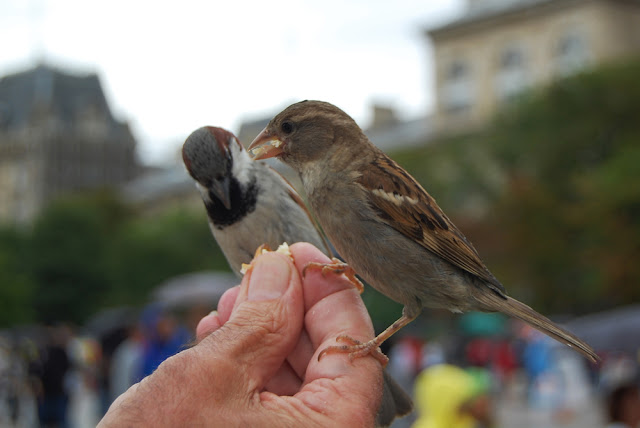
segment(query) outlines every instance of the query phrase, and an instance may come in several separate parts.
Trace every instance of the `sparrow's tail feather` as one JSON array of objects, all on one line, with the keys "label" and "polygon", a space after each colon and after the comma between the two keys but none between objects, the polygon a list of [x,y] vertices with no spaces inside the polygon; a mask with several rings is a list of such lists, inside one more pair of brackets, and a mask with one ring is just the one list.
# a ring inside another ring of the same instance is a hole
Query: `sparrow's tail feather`
[{"label": "sparrow's tail feather", "polygon": [[390,425],[395,418],[404,416],[413,410],[413,404],[411,398],[397,382],[388,374],[387,370],[383,370],[383,395],[381,404],[376,417],[376,427],[386,427]]},{"label": "sparrow's tail feather", "polygon": [[475,297],[483,306],[492,310],[502,312],[508,315],[519,319],[529,324],[533,327],[562,343],[574,349],[593,362],[597,362],[600,358],[595,352],[591,346],[571,333],[554,323],[525,304],[517,300],[507,296],[506,299],[494,293],[484,291],[476,293]]}]

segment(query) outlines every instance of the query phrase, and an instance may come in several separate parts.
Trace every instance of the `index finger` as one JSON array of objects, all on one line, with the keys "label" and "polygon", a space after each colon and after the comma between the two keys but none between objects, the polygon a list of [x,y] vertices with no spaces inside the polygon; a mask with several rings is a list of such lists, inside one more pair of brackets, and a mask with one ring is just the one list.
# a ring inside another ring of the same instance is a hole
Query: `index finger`
[{"label": "index finger", "polygon": [[[370,317],[357,290],[346,278],[334,275],[324,275],[319,271],[309,271],[303,281],[305,308],[305,328],[316,352],[309,362],[305,376],[303,388],[296,396],[301,399],[313,401],[313,406],[322,406],[321,397],[326,399],[325,403],[335,403],[333,394],[339,394],[341,400],[354,400],[353,403],[370,403],[373,414],[377,410],[382,390],[382,367],[375,358],[367,356],[351,361],[347,353],[328,353],[318,362],[317,355],[325,348],[336,344],[335,340],[338,335],[346,335],[363,342],[373,339],[374,332]],[[310,261],[326,263],[331,261],[311,244],[302,243],[291,246],[291,251],[297,268],[301,275],[304,268]],[[324,392],[318,396],[319,389]]]},{"label": "index finger", "polygon": [[[325,275],[316,270],[308,270],[305,274],[303,287],[304,289],[305,311],[309,311],[313,306],[326,297],[334,293],[345,290],[355,290],[352,283],[342,275]],[[328,257],[315,247],[308,243],[295,243],[290,248],[296,267],[302,278],[303,271],[310,262],[324,263],[329,264],[332,262]]]},{"label": "index finger", "polygon": [[[317,355],[325,346],[335,345],[335,338],[340,335],[348,335],[357,340],[366,341],[373,339],[374,331],[368,312],[356,288],[343,276],[330,274],[324,275],[320,270],[307,271],[303,281],[303,288],[305,304],[305,328]],[[331,263],[329,259],[317,249],[308,243],[299,243],[291,246],[291,251],[295,265],[301,275],[306,265],[310,262]],[[327,358],[341,355],[337,354],[326,354]],[[345,358],[349,360],[346,354],[342,354]]]}]

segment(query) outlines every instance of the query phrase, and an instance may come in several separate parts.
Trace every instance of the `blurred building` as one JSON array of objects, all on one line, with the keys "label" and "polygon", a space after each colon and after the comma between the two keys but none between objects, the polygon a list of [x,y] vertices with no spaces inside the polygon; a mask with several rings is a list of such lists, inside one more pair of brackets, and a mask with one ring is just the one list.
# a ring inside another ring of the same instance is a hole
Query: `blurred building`
[{"label": "blurred building", "polygon": [[189,210],[202,210],[204,215],[201,197],[194,183],[180,159],[173,164],[161,167],[148,168],[140,175],[120,188],[120,195],[123,201],[133,208],[139,214],[146,216],[152,216],[173,210],[178,207]]},{"label": "blurred building", "polygon": [[430,116],[423,116],[409,120],[402,120],[397,116],[397,112],[393,107],[382,104],[374,104],[372,107],[372,121],[364,131],[368,138],[378,147],[384,151],[388,151],[399,150],[424,144],[430,140],[433,130],[432,121]]},{"label": "blurred building", "polygon": [[433,43],[436,71],[436,100],[435,125],[438,132],[465,131],[484,124],[495,112],[500,105],[532,86],[574,73],[583,69],[640,52],[640,1],[634,0],[468,0],[467,8],[463,16],[444,25],[425,31]]},{"label": "blurred building", "polygon": [[246,147],[247,147],[268,124],[271,119],[276,113],[275,111],[273,116],[265,117],[249,120],[244,120],[241,124],[237,136],[241,143]]},{"label": "blurred building", "polygon": [[117,186],[133,178],[139,172],[135,154],[136,142],[127,124],[116,120],[111,113],[97,74],[76,75],[45,65],[40,65],[32,69],[9,75],[0,78],[0,222],[24,223],[30,221],[52,199],[67,192]]}]

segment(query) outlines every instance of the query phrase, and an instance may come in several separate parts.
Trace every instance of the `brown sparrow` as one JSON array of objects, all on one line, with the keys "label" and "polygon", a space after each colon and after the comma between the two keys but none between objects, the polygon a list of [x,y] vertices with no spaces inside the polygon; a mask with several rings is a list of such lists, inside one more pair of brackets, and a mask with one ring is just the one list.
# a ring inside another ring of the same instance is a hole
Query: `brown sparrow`
[{"label": "brown sparrow", "polygon": [[498,311],[522,320],[557,340],[574,348],[592,361],[599,358],[589,345],[524,304],[508,296],[503,286],[486,267],[473,246],[444,213],[432,198],[412,176],[372,144],[352,118],[334,105],[318,101],[302,101],[288,107],[274,118],[250,145],[249,150],[255,159],[277,157],[299,173],[309,203],[324,231],[342,257],[366,281],[385,295],[404,305],[402,317],[370,342],[362,344],[348,337],[338,338],[351,344],[331,347],[326,350],[348,352],[355,358],[377,351],[380,344],[419,315],[424,307],[445,308],[455,312],[478,311],[492,312]]},{"label": "brown sparrow", "polygon": [[[292,187],[281,175],[264,163],[252,161],[238,140],[231,132],[215,127],[202,127],[192,133],[185,141],[182,151],[184,163],[201,194],[208,216],[211,231],[233,270],[239,275],[241,264],[250,264],[256,250],[264,244],[275,249],[282,243],[309,242],[328,255],[332,254],[323,236],[318,230],[301,198]],[[412,400],[385,370],[383,374],[383,398],[376,418],[377,426],[387,426],[396,418],[407,414],[412,410]]]}]

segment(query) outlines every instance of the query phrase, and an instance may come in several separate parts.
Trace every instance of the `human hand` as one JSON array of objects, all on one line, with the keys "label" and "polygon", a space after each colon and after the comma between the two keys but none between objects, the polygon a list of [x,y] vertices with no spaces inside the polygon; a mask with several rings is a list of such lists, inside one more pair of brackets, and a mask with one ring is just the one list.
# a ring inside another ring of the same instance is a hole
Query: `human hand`
[{"label": "human hand", "polygon": [[196,332],[201,343],[168,359],[151,375],[132,387],[115,401],[101,422],[100,427],[127,426],[373,426],[382,391],[382,368],[374,358],[362,358],[351,361],[345,354],[327,354],[319,362],[316,356],[342,333],[366,342],[374,336],[369,316],[355,288],[343,277],[329,276],[325,278],[319,271],[311,271],[302,279],[302,268],[311,261],[327,263],[329,259],[310,244],[296,244],[290,247],[294,262],[284,255],[276,253],[263,254],[254,259],[253,267],[244,277],[240,286],[227,291],[220,301],[217,312],[202,319]]}]

